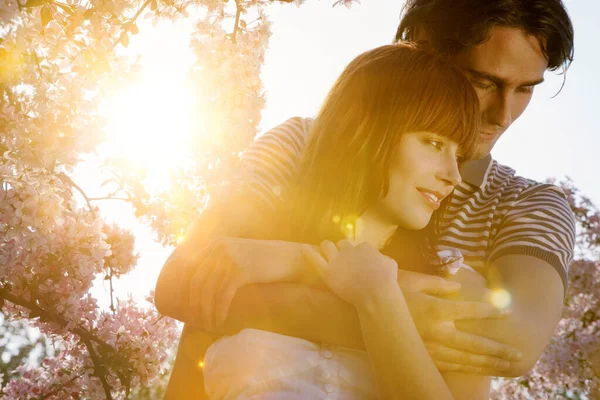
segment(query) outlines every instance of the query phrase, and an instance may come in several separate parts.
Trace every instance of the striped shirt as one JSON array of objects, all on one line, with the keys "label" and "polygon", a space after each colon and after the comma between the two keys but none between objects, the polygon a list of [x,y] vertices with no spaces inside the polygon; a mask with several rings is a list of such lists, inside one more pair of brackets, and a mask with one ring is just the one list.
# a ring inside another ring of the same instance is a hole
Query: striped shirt
[{"label": "striped shirt", "polygon": [[[568,267],[572,257],[575,239],[575,227],[574,218],[563,191],[555,185],[541,183],[515,175],[514,170],[497,162],[489,156],[483,159],[465,163],[462,172],[462,181],[455,189],[448,201],[448,205],[440,217],[437,234],[433,244],[436,250],[457,249],[465,256],[465,262],[481,274],[485,274],[485,268],[501,257],[507,255],[526,255],[538,258],[553,266],[561,277],[566,294]],[[282,197],[295,179],[301,154],[308,140],[312,120],[297,117],[289,120],[259,137],[242,156],[242,178],[244,183],[270,207],[275,208],[283,201]]]}]

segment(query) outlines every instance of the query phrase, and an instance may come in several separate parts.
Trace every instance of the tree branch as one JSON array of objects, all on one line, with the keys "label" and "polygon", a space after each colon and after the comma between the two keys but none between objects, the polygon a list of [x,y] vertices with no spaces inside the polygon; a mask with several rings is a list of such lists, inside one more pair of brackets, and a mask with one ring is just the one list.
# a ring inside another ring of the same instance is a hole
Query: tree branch
[{"label": "tree branch", "polygon": [[146,8],[151,4],[153,0],[146,0],[145,2],[136,13],[132,18],[130,21],[130,23],[134,23],[141,14],[145,8]]},{"label": "tree branch", "polygon": [[106,380],[106,371],[103,364],[102,360],[100,360],[96,353],[92,343],[89,339],[82,338],[94,365],[96,376],[100,379],[107,399],[112,400],[112,397],[109,384]]},{"label": "tree branch", "polygon": [[242,8],[240,2],[240,0],[236,0],[235,2],[236,6],[236,14],[235,18],[234,29],[232,35],[231,34],[232,41],[235,45],[237,39],[236,37],[239,30],[240,29],[239,24]]},{"label": "tree branch", "polygon": [[79,187],[69,176],[62,172],[58,174],[58,176],[64,182],[70,185],[80,192],[80,193],[84,198],[90,210],[95,217],[95,213],[89,198],[82,188]]},{"label": "tree branch", "polygon": [[68,384],[72,383],[77,379],[83,376],[83,374],[79,374],[66,382],[60,385],[55,389],[47,393],[36,399],[37,400],[44,400],[58,393],[63,390],[67,385]]},{"label": "tree branch", "polygon": [[109,197],[99,197],[93,198],[91,197],[87,199],[91,202],[93,201],[108,200],[119,200],[127,202],[129,202],[132,200],[129,198],[113,197],[107,196]]},{"label": "tree branch", "polygon": [[[43,317],[47,320],[57,323],[62,327],[66,327],[69,323],[62,317],[42,308],[33,302],[24,299],[14,295],[7,291],[6,289],[0,288],[0,298],[4,299],[14,304],[25,308]],[[86,339],[96,343],[106,351],[117,354],[117,349],[101,340],[84,328],[80,327],[74,327],[69,329],[70,332],[79,336],[84,339]]]}]

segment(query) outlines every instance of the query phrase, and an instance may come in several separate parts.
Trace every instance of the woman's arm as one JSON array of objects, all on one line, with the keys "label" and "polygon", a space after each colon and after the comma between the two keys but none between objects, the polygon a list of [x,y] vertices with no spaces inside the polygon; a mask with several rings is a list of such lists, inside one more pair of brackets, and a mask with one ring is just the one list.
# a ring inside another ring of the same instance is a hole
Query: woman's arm
[{"label": "woman's arm", "polygon": [[371,363],[380,397],[385,399],[446,400],[455,399],[428,353],[413,322],[401,292],[397,284],[378,288],[370,298],[360,302],[356,305],[364,341]]},{"label": "woman's arm", "polygon": [[398,398],[407,399],[484,399],[489,397],[489,380],[484,377],[475,377],[471,380],[465,375],[448,376],[448,384],[444,381],[419,334],[401,290],[396,283],[397,275],[397,267],[394,261],[382,255],[374,248],[365,244],[355,247],[342,241],[338,245],[339,249],[330,242],[323,242],[322,247],[323,257],[310,249],[306,249],[306,256],[319,270],[325,282],[333,292],[356,307],[366,349],[370,357],[381,398],[390,399]]}]

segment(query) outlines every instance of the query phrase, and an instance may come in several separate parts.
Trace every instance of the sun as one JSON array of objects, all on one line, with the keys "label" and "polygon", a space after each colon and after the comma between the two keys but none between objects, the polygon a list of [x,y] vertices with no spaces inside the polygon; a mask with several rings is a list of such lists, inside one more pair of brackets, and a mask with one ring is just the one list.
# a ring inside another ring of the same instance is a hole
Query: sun
[{"label": "sun", "polygon": [[140,35],[133,38],[131,45],[127,52],[135,56],[140,56],[141,68],[139,79],[127,86],[120,88],[102,102],[101,111],[107,122],[106,129],[107,140],[102,150],[105,156],[125,159],[137,166],[146,169],[148,173],[147,189],[151,192],[169,188],[169,174],[172,169],[182,166],[187,157],[186,144],[193,133],[193,122],[198,110],[193,109],[194,100],[192,89],[186,82],[186,76],[193,59],[189,45],[189,30],[184,26],[175,26],[169,23],[141,28]]}]

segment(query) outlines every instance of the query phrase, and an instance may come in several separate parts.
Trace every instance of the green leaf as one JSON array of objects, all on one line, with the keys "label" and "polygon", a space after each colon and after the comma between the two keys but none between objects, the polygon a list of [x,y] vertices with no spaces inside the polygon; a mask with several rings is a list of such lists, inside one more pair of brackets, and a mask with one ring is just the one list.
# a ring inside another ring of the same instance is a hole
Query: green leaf
[{"label": "green leaf", "polygon": [[45,5],[41,10],[41,21],[42,27],[46,27],[49,22],[53,19],[53,16],[51,11],[47,5]]},{"label": "green leaf", "polygon": [[139,33],[139,29],[137,25],[134,23],[132,23],[129,27],[129,32],[130,32],[134,35]]},{"label": "green leaf", "polygon": [[47,3],[47,0],[28,0],[26,4],[22,6],[25,8],[32,8],[41,6]]},{"label": "green leaf", "polygon": [[156,10],[158,6],[157,1],[155,0],[153,0],[150,5],[150,7],[152,11],[156,11]]}]

